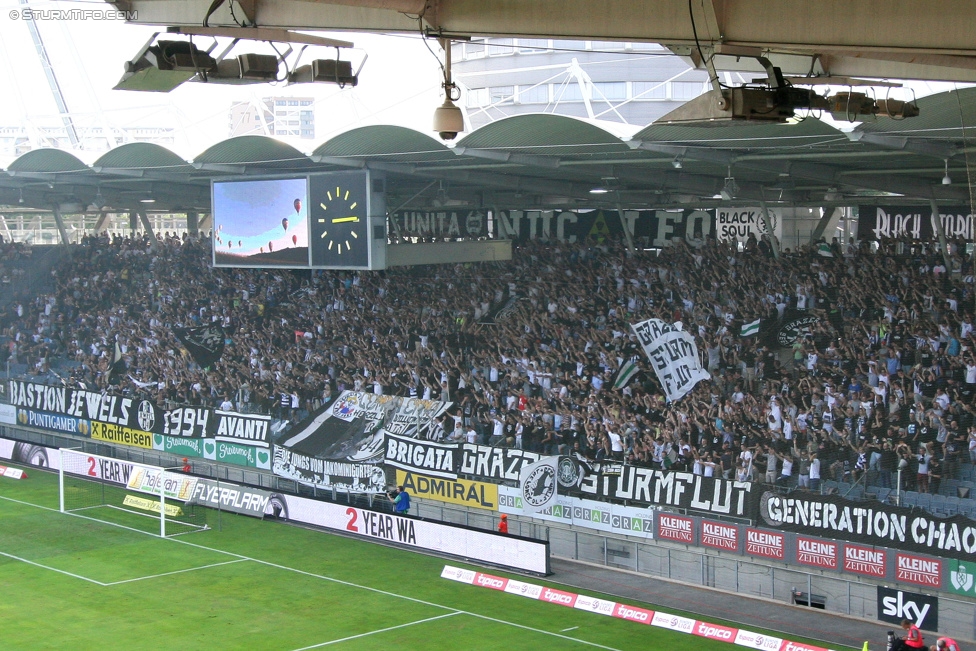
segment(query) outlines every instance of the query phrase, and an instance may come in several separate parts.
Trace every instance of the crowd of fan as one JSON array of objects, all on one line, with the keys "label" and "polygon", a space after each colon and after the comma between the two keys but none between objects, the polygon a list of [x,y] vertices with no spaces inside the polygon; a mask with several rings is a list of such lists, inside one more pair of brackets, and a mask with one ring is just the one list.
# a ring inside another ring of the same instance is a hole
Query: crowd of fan
[{"label": "crowd of fan", "polygon": [[[30,375],[48,375],[53,359],[73,361],[66,383],[151,399],[162,405],[190,404],[269,412],[294,421],[348,389],[453,402],[452,411],[430,426],[429,436],[621,461],[716,476],[817,488],[820,479],[869,479],[888,487],[899,468],[908,488],[937,491],[941,479],[954,476],[960,462],[976,461],[976,339],[972,323],[974,297],[971,259],[952,242],[948,262],[930,246],[901,240],[885,240],[879,250],[808,247],[775,255],[768,241],[749,240],[741,252],[727,242],[678,240],[660,252],[630,251],[614,238],[575,244],[535,241],[517,245],[511,262],[435,266],[356,273],[211,268],[209,241],[186,236],[126,239],[91,236],[65,254],[56,272],[56,292],[11,304],[0,323],[9,343],[1,354],[28,366]],[[628,325],[652,317],[681,322],[696,337],[703,365],[713,376],[676,403],[667,403]],[[174,336],[174,328],[221,323],[228,339],[223,357],[208,370],[196,365]],[[758,318],[767,326],[798,311],[821,319],[785,351],[764,344],[766,338],[739,336],[741,326]],[[613,387],[619,369],[632,359],[645,371],[622,389]],[[117,341],[128,370],[112,378],[112,355]]]}]

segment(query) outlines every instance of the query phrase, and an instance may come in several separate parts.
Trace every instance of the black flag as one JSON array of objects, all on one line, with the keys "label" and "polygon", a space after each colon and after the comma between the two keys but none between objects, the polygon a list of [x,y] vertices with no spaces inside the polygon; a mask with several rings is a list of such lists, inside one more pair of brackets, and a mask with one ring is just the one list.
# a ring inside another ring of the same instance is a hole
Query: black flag
[{"label": "black flag", "polygon": [[207,326],[192,328],[174,328],[175,335],[186,348],[198,365],[206,369],[219,360],[223,352],[225,344],[225,335],[222,326],[215,324]]},{"label": "black flag", "polygon": [[112,362],[109,373],[109,379],[108,381],[110,385],[115,385],[119,384],[121,378],[125,373],[127,369],[127,366],[123,358],[119,344],[115,341]]}]

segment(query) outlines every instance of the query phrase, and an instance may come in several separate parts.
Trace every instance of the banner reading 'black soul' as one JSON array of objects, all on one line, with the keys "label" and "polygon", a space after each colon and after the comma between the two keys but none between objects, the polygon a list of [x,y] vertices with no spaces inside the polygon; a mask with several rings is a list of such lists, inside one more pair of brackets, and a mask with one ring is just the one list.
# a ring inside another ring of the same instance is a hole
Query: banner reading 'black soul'
[{"label": "banner reading 'black soul'", "polygon": [[852,502],[836,496],[810,494],[806,495],[782,495],[767,491],[760,497],[759,516],[766,525],[779,529],[871,545],[883,546],[948,558],[969,560],[976,551],[976,523],[962,516],[941,518],[925,513],[875,502]]}]

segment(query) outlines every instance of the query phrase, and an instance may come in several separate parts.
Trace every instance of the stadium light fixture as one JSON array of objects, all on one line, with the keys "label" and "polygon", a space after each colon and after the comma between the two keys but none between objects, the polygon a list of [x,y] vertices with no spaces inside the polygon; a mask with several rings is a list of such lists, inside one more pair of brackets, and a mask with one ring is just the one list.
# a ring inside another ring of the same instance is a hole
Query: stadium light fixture
[{"label": "stadium light fixture", "polygon": [[953,182],[949,175],[948,168],[948,157],[945,161],[945,174],[942,180],[942,185],[949,185]]},{"label": "stadium light fixture", "polygon": [[343,88],[347,86],[355,87],[358,83],[358,69],[354,74],[351,61],[343,61],[338,59],[323,59],[315,60],[310,64],[300,66],[291,73],[288,78],[289,83],[334,83]]},{"label": "stadium light fixture", "polygon": [[147,43],[133,59],[124,64],[125,72],[113,90],[127,90],[151,92],[170,92],[178,86],[198,75],[216,71],[217,63],[208,51],[203,51],[190,42],[161,40],[153,45],[157,34],[153,34]]},{"label": "stadium light fixture", "polygon": [[[159,92],[169,92],[188,81],[223,84],[254,84],[284,81],[291,83],[325,82],[355,86],[358,82],[358,74],[365,62],[365,56],[355,73],[350,62],[336,59],[319,59],[297,67],[298,54],[290,66],[287,60],[292,53],[291,45],[282,53],[276,49],[274,54],[247,53],[227,56],[240,41],[259,41],[271,43],[301,44],[305,46],[329,46],[338,48],[354,46],[351,42],[301,34],[280,29],[255,28],[251,29],[196,27],[170,27],[167,33],[188,37],[190,41],[174,40],[156,40],[160,33],[155,33],[133,59],[125,63],[125,73],[114,89]],[[194,36],[213,38],[213,43],[205,51],[192,42]],[[218,45],[217,38],[233,38],[231,42],[219,55],[214,52]],[[283,63],[288,74],[278,75]]]},{"label": "stadium light fixture", "polygon": [[263,54],[247,53],[217,61],[215,70],[204,75],[198,75],[193,81],[224,84],[253,84],[277,81],[280,62],[277,56]]},{"label": "stadium light fixture", "polygon": [[725,183],[719,194],[721,198],[727,201],[734,199],[738,194],[740,189],[731,173],[731,165],[729,165],[727,177],[725,179]]}]

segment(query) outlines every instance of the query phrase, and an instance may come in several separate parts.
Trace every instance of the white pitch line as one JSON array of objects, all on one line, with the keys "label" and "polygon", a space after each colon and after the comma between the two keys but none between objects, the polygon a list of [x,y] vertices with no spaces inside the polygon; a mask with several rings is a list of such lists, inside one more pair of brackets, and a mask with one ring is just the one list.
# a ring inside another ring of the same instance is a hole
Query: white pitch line
[{"label": "white pitch line", "polygon": [[234,560],[211,564],[203,566],[189,568],[129,579],[106,583],[102,585],[108,586],[112,586],[140,581],[178,574],[196,571],[231,564],[246,562],[246,559],[236,559]]},{"label": "white pitch line", "polygon": [[563,635],[553,632],[528,626],[475,613],[464,611],[468,615],[497,623],[503,624],[535,632],[553,636],[566,640],[610,651],[622,651],[619,649],[581,639]]},{"label": "white pitch line", "polygon": [[580,627],[579,626],[575,626],[565,629],[563,629],[559,632],[563,632],[563,633],[571,631],[576,630]]},{"label": "white pitch line", "polygon": [[37,567],[62,574],[102,586],[106,586],[107,584],[86,577],[62,570],[44,565],[0,551],[0,555]]},{"label": "white pitch line", "polygon": [[394,630],[408,627],[462,614],[467,614],[460,611],[457,611],[441,615],[398,625],[334,640],[329,641],[314,645],[303,647],[293,651],[305,651],[365,637]]},{"label": "white pitch line", "polygon": [[[536,628],[467,611],[460,610],[432,602],[346,581],[258,559],[244,555],[213,548],[183,540],[167,538],[168,541],[234,557],[312,577],[413,602],[452,611],[450,614],[465,614],[489,621],[560,638],[569,641],[610,651],[620,651],[619,649],[541,629]],[[151,536],[158,539],[158,535],[143,531],[73,513],[65,513],[73,516],[98,522],[112,526],[118,526],[145,535]],[[3,499],[54,512],[60,513],[59,510],[6,497],[0,496]]]}]

